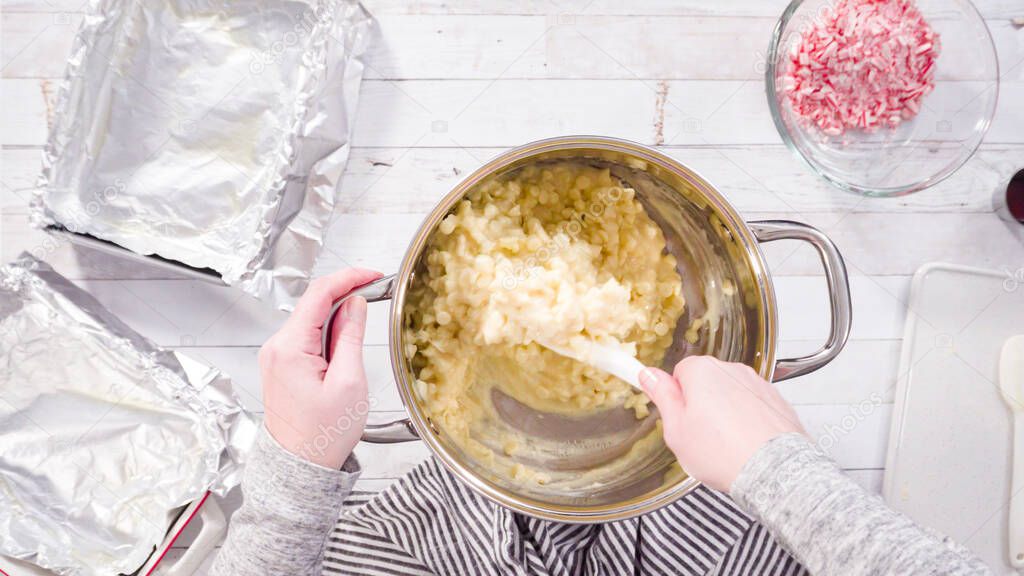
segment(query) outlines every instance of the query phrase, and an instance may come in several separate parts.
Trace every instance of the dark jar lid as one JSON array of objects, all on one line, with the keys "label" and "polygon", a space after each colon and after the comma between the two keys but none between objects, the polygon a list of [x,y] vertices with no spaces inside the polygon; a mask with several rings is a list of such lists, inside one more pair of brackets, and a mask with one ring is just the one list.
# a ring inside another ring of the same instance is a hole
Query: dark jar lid
[{"label": "dark jar lid", "polygon": [[1017,172],[1010,180],[1007,186],[1006,193],[1006,202],[1009,213],[1019,222],[1024,223],[1024,169]]}]

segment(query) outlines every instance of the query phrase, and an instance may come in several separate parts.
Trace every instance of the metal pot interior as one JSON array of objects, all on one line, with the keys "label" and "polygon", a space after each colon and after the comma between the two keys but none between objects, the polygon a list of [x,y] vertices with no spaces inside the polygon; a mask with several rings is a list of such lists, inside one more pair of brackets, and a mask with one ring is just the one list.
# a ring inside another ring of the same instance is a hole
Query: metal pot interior
[{"label": "metal pot interior", "polygon": [[[513,456],[523,465],[550,472],[554,480],[541,486],[508,477],[507,466],[480,461],[461,450],[430,418],[414,388],[416,367],[402,343],[401,312],[409,283],[417,282],[424,252],[438,223],[455,203],[484,178],[506,178],[527,164],[572,161],[608,168],[614,176],[633,189],[653,220],[663,229],[668,249],[676,258],[686,304],[662,367],[668,371],[686,355],[706,354],[751,365],[767,378],[771,376],[774,347],[774,309],[761,255],[751,233],[728,204],[703,179],[672,160],[639,145],[614,140],[582,138],[540,142],[507,153],[480,169],[447,197],[423,225],[403,264],[392,320],[392,349],[401,392],[417,429],[438,456],[456,475],[499,503],[528,514],[563,521],[602,521],[633,516],[668,503],[697,486],[679,467],[657,433],[651,434],[656,425],[657,410],[639,421],[631,411],[618,408],[576,417],[538,413],[511,397],[497,392],[491,395],[498,418],[477,431],[483,442],[491,432],[512,431],[529,439],[529,449]],[[710,319],[692,343],[684,335],[694,319],[702,317]],[[643,450],[643,459],[632,461],[627,469],[617,464],[630,449]],[[487,377],[502,377],[497,369]]]}]

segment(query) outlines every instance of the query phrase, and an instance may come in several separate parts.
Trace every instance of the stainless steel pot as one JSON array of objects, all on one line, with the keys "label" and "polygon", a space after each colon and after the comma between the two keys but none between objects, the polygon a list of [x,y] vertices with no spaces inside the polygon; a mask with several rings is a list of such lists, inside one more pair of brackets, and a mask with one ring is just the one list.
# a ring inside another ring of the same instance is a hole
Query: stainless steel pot
[{"label": "stainless steel pot", "polygon": [[[637,197],[665,234],[669,250],[677,259],[687,306],[663,365],[669,367],[690,354],[711,354],[721,359],[749,364],[768,380],[780,381],[814,371],[831,361],[844,346],[851,325],[851,307],[845,264],[833,243],[822,232],[798,222],[780,221],[744,222],[734,208],[705,180],[680,163],[648,147],[622,140],[596,137],[565,137],[539,141],[508,151],[484,165],[453,189],[426,218],[409,246],[398,272],[353,291],[372,302],[390,300],[389,341],[394,376],[409,417],[386,424],[368,426],[362,440],[384,444],[422,439],[445,466],[463,482],[500,505],[541,518],[569,522],[600,522],[629,518],[666,505],[697,487],[698,481],[670,470],[675,462],[666,448],[654,459],[637,468],[635,478],[613,478],[591,493],[526,493],[467,458],[430,420],[413,385],[415,378],[403,341],[403,311],[409,286],[415,282],[419,265],[434,229],[464,195],[485,178],[503,177],[527,164],[572,161],[605,167],[637,191]],[[776,295],[758,243],[792,238],[810,243],[820,255],[830,294],[831,332],[821,349],[806,357],[774,360],[778,333]],[[682,335],[691,320],[710,311],[717,321],[691,344]],[[336,303],[323,329],[323,352],[329,360],[331,323],[344,298]]]}]

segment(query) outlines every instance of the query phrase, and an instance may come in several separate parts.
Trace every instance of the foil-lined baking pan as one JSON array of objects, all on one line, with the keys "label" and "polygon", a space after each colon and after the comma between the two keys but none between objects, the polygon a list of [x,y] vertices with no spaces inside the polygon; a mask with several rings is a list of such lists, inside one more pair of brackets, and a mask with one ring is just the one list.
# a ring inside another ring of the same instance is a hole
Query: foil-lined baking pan
[{"label": "foil-lined baking pan", "polygon": [[42,174],[33,202],[33,222],[38,226],[106,243],[116,248],[207,273],[286,309],[304,290],[321,247],[348,155],[363,64],[360,59],[371,37],[372,18],[355,0],[151,0],[94,0],[74,41],[44,153]]},{"label": "foil-lined baking pan", "polygon": [[241,407],[228,378],[220,372],[177,353],[161,349],[125,325],[90,296],[37,259],[23,254],[16,262],[0,268],[0,552],[62,574],[107,576],[135,571],[166,536],[170,512],[203,497],[209,490],[220,495],[239,483],[245,453],[255,437],[257,421]]}]

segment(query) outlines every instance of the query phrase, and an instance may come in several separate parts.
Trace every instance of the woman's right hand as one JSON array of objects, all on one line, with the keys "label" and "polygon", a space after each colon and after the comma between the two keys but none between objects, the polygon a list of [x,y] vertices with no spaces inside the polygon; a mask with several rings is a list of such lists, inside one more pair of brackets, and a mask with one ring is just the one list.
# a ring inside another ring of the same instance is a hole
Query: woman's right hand
[{"label": "woman's right hand", "polygon": [[641,384],[650,399],[658,406],[663,423],[665,441],[687,473],[716,490],[727,492],[747,461],[766,443],[777,436],[792,432],[805,433],[794,411],[773,386],[762,378],[751,368],[743,364],[723,362],[708,356],[687,357],[676,365],[673,376],[654,368],[645,369],[640,375]]}]

